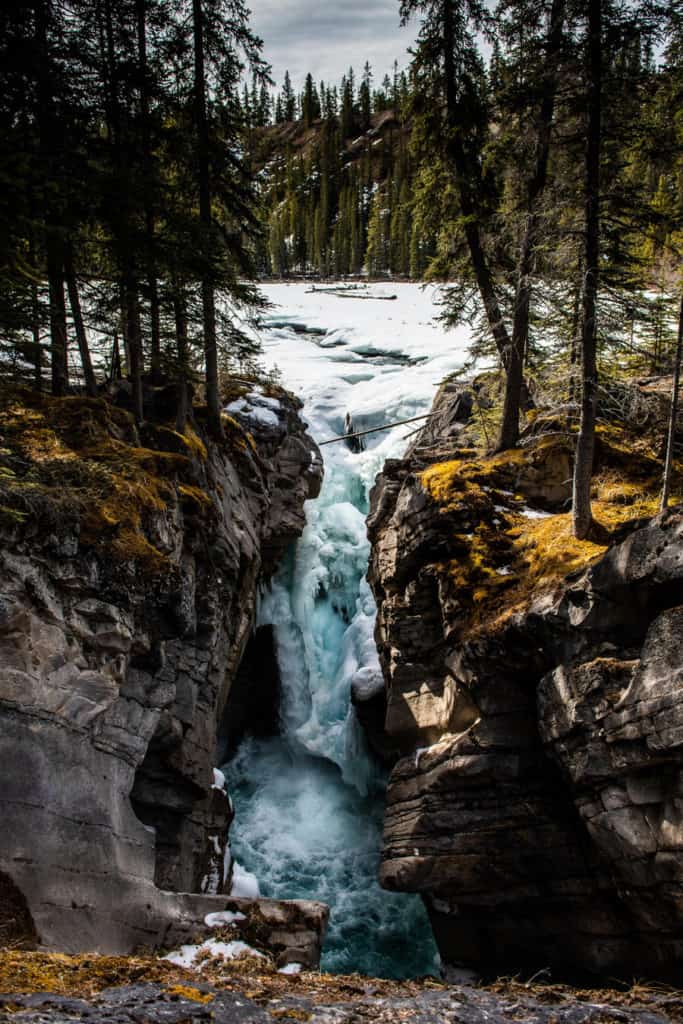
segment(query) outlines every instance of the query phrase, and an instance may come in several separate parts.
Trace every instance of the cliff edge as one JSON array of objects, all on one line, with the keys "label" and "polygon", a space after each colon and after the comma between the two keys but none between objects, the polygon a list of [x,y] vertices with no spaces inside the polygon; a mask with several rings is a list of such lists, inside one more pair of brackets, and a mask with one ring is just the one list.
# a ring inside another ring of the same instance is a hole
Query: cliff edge
[{"label": "cliff edge", "polygon": [[388,785],[381,880],[387,888],[423,894],[444,963],[474,965],[487,974],[549,967],[564,977],[584,971],[605,977],[647,975],[676,980],[683,953],[683,514],[680,506],[655,516],[661,464],[624,426],[600,427],[594,486],[595,513],[606,532],[601,544],[573,540],[567,508],[571,485],[572,438],[559,421],[539,416],[518,450],[484,457],[465,445],[459,389],[445,386],[438,395],[433,418],[404,459],[387,463],[374,488],[368,526],[372,544],[370,580],[378,607],[377,638],[386,685],[385,742],[400,752]]},{"label": "cliff edge", "polygon": [[[141,945],[169,945],[187,937],[208,912],[224,910],[232,870],[225,839],[232,812],[221,775],[215,773],[217,736],[232,683],[253,626],[258,582],[271,574],[283,550],[304,529],[304,500],[318,495],[323,462],[299,415],[300,403],[280,388],[238,389],[242,413],[224,417],[225,440],[208,441],[199,408],[183,435],[172,429],[173,396],[158,388],[146,394],[146,423],[138,429],[127,411],[110,400],[48,397],[19,391],[3,394],[0,421],[0,751],[3,778],[0,790],[0,944],[36,945],[63,951],[125,952]],[[292,915],[316,947],[326,918],[325,907],[301,905]],[[292,923],[279,910],[277,926],[283,934]]]}]

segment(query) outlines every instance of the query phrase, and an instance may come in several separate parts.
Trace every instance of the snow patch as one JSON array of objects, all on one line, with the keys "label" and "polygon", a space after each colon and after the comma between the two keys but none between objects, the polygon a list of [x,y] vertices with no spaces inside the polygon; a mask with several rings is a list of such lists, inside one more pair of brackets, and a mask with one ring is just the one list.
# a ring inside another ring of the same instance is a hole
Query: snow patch
[{"label": "snow patch", "polygon": [[231,925],[240,921],[246,920],[246,915],[240,912],[222,911],[207,914],[204,919],[204,923],[209,927],[215,928],[225,925]]},{"label": "snow patch", "polygon": [[545,512],[527,507],[518,510],[523,517],[531,519],[542,519],[551,517],[554,513]]},{"label": "snow patch", "polygon": [[278,973],[286,975],[292,975],[299,974],[304,966],[301,963],[293,962],[287,964],[278,970]]},{"label": "snow patch", "polygon": [[201,971],[207,959],[216,957],[226,960],[231,960],[246,955],[264,959],[264,954],[240,940],[225,942],[209,939],[199,945],[185,945],[161,958],[178,966],[194,970]]},{"label": "snow patch", "polygon": [[230,414],[240,415],[248,419],[269,427],[278,427],[280,422],[277,414],[274,410],[263,405],[263,399],[259,402],[253,401],[254,396],[250,395],[236,400],[230,403],[225,407],[225,411]]},{"label": "snow patch", "polygon": [[260,895],[259,883],[255,875],[243,868],[237,861],[233,861],[233,868],[232,883],[230,895],[234,897],[240,897],[250,899],[258,899]]}]

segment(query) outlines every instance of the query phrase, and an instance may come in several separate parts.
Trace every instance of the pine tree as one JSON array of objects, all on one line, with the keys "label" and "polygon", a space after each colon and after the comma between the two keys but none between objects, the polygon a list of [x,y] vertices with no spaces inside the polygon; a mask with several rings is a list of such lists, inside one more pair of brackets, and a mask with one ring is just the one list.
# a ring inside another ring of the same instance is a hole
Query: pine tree
[{"label": "pine tree", "polygon": [[310,128],[315,120],[320,117],[320,100],[310,71],[306,76],[304,92],[301,100],[302,118],[306,127]]},{"label": "pine tree", "polygon": [[209,160],[209,134],[207,113],[204,35],[204,15],[201,0],[192,0],[193,18],[195,119],[198,171],[200,221],[203,229],[203,261],[205,266],[202,278],[202,297],[204,350],[206,365],[206,394],[209,428],[214,437],[221,438],[223,434],[219,388],[217,335],[214,287],[210,269],[211,251],[214,236],[211,206],[211,190]]},{"label": "pine tree", "polygon": [[296,101],[294,92],[291,83],[289,72],[285,71],[282,95],[282,104],[284,120],[288,122],[294,121],[296,116]]},{"label": "pine tree", "polygon": [[370,126],[372,107],[372,71],[369,62],[366,61],[359,91],[360,125],[362,131],[366,131]]},{"label": "pine tree", "polygon": [[343,139],[348,139],[355,133],[355,98],[354,75],[353,69],[350,68],[348,74],[342,78],[341,91],[341,133]]},{"label": "pine tree", "polygon": [[600,245],[600,165],[602,86],[602,0],[588,0],[588,16],[586,56],[587,112],[584,200],[585,208],[584,249],[584,278],[582,294],[581,335],[581,413],[574,468],[572,508],[574,535],[579,539],[587,538],[593,525],[590,493],[595,444],[595,426],[597,399],[597,340],[596,311],[599,277]]},{"label": "pine tree", "polygon": [[485,244],[483,228],[486,217],[487,184],[483,177],[482,145],[490,123],[485,78],[473,32],[481,24],[482,10],[461,0],[404,0],[401,9],[404,20],[417,10],[425,14],[420,39],[431,72],[435,66],[435,54],[440,54],[438,77],[445,101],[445,151],[454,171],[464,232],[469,252],[471,266],[493,338],[506,371],[506,402],[498,445],[502,449],[514,446],[519,436],[519,407],[528,324],[531,281],[530,274],[537,231],[536,204],[545,186],[556,81],[556,71],[562,34],[563,0],[555,0],[550,16],[545,61],[539,69],[543,84],[537,123],[534,158],[527,182],[526,224],[517,260],[518,268],[512,334],[506,325],[500,287],[496,280],[494,264]]}]

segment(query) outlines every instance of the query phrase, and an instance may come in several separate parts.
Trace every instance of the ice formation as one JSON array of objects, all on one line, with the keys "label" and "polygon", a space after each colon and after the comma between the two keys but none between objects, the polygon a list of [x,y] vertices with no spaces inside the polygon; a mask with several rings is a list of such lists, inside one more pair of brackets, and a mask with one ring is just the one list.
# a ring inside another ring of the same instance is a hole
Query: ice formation
[{"label": "ice formation", "polygon": [[[381,891],[377,879],[381,840],[383,776],[368,752],[350,700],[351,686],[367,690],[378,687],[381,677],[373,634],[376,610],[365,578],[369,551],[365,525],[370,488],[385,459],[402,452],[408,427],[401,427],[369,436],[366,451],[353,453],[342,443],[324,447],[325,480],[320,497],[307,506],[307,529],[261,602],[260,622],[274,624],[282,685],[281,736],[270,740],[247,739],[225,770],[237,813],[230,839],[241,862],[257,875],[264,897],[323,899],[332,909],[322,962],[323,969],[398,977],[429,973],[437,968],[436,950],[420,898]],[[408,284],[391,287],[400,296],[388,316],[383,304],[345,299],[342,308],[335,296],[323,293],[306,294],[304,285],[272,285],[264,289],[269,299],[282,308],[260,332],[268,364],[282,368],[283,384],[300,395],[311,431],[318,442],[342,434],[347,412],[359,430],[425,413],[443,376],[463,363],[467,338],[464,333],[445,334],[435,320],[434,290]],[[329,331],[325,337],[294,329],[293,324]],[[348,362],[357,363],[363,372],[349,373]]]}]

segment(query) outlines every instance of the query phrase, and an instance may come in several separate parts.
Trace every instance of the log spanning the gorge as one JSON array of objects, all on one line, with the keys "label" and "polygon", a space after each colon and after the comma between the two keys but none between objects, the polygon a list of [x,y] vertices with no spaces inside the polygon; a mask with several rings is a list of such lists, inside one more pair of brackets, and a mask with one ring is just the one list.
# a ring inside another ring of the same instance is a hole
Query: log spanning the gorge
[{"label": "log spanning the gorge", "polygon": [[388,295],[360,294],[355,290],[351,288],[319,288],[313,287],[307,290],[306,294],[330,294],[342,298],[350,298],[366,300],[385,301],[394,301],[399,297],[395,294]]},{"label": "log spanning the gorge", "polygon": [[326,445],[359,437],[389,429],[398,426],[429,419],[432,417],[432,413],[397,421],[377,427],[338,436],[318,443],[319,448]]}]

